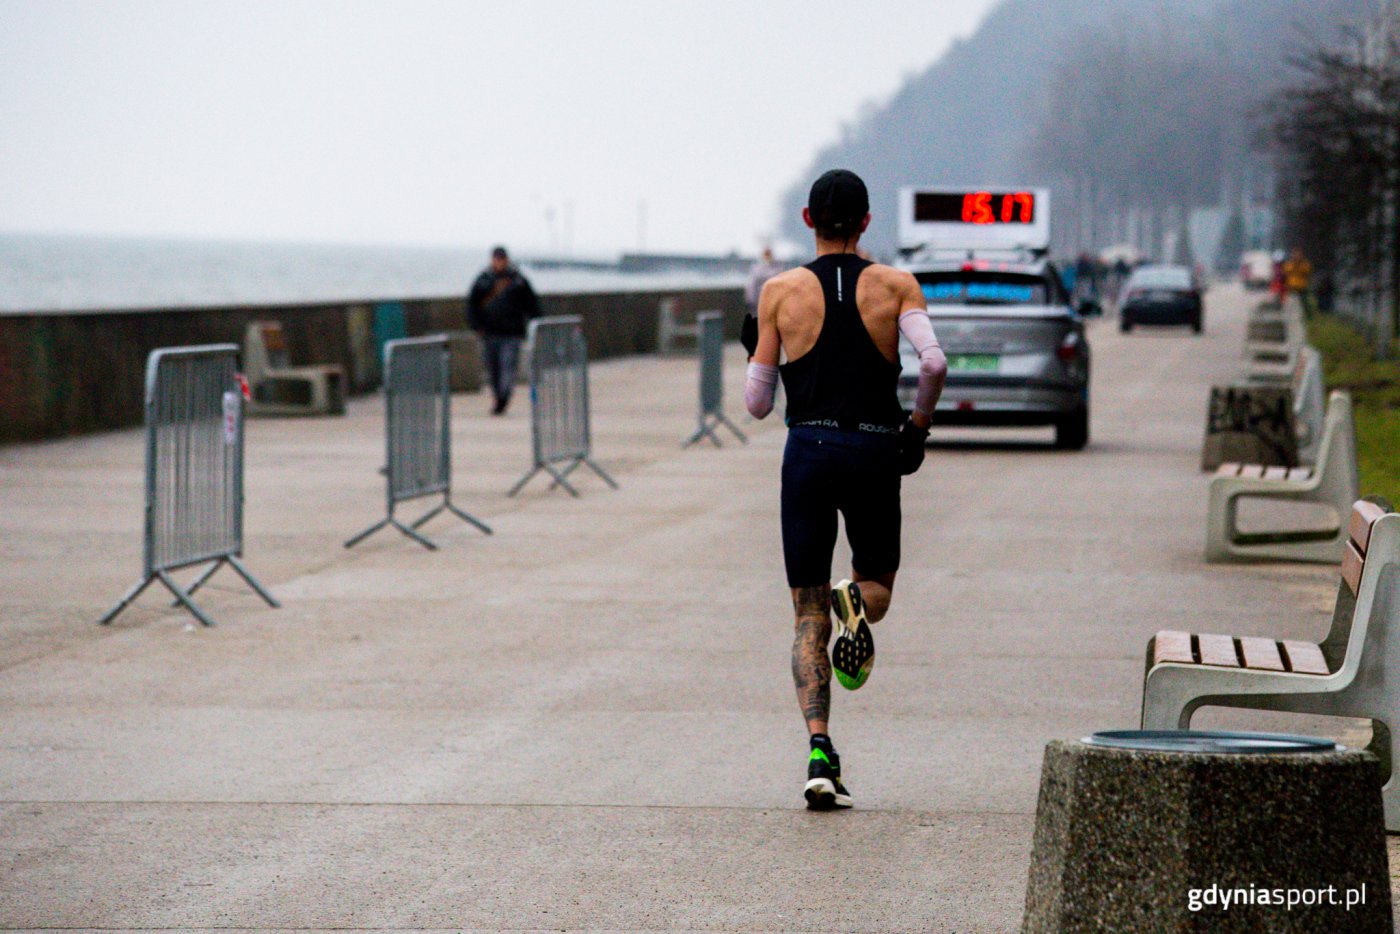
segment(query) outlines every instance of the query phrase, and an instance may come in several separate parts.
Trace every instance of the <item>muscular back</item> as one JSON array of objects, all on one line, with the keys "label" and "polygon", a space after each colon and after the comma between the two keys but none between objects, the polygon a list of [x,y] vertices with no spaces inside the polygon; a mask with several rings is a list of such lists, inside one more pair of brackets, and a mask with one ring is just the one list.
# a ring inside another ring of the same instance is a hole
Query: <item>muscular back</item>
[{"label": "muscular back", "polygon": [[[780,348],[789,361],[801,358],[814,346],[821,332],[826,312],[822,287],[816,275],[806,268],[797,267],[770,279],[763,288],[759,304],[759,342],[753,357],[754,362],[777,365]],[[873,264],[864,269],[857,282],[856,295],[857,310],[875,346],[889,363],[898,363],[898,319],[900,314],[912,308],[926,308],[926,300],[912,274],[881,264]]]}]

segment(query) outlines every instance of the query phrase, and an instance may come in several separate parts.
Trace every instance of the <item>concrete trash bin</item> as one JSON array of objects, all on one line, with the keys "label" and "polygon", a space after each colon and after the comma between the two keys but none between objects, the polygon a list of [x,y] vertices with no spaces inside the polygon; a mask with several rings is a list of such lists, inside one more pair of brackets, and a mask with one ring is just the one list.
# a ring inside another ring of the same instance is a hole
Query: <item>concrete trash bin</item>
[{"label": "concrete trash bin", "polygon": [[1196,731],[1123,731],[1074,742],[1052,741],[1045,749],[1023,927],[1024,934],[1048,932],[1390,932],[1392,921],[1379,766],[1373,755],[1302,737]]},{"label": "concrete trash bin", "polygon": [[1224,463],[1292,467],[1298,466],[1296,427],[1294,423],[1292,389],[1288,386],[1225,385],[1211,387],[1201,462],[1202,471],[1214,472]]}]

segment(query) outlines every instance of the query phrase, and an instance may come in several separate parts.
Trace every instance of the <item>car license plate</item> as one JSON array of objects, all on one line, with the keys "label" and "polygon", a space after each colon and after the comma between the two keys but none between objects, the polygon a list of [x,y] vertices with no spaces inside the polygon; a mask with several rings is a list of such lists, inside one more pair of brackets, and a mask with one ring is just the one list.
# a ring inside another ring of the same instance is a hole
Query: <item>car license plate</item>
[{"label": "car license plate", "polygon": [[973,371],[981,372],[996,371],[999,367],[999,354],[955,354],[948,355],[948,366],[950,370]]}]

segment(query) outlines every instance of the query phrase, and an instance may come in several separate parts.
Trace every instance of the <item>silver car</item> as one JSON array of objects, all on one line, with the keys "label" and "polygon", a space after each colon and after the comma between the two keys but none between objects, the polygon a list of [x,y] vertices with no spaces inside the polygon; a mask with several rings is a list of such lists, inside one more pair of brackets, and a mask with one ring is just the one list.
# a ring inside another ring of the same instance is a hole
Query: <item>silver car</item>
[{"label": "silver car", "polygon": [[[1042,258],[1020,257],[1015,261],[977,258],[937,260],[913,258],[902,264],[922,285],[935,333],[948,359],[947,385],[933,416],[934,425],[1054,426],[1056,447],[1077,450],[1085,447],[1089,439],[1090,348],[1085,335],[1083,315],[1098,313],[1093,301],[1074,308],[1052,264]],[[912,408],[920,364],[911,346],[901,343],[900,399],[906,410]]]}]

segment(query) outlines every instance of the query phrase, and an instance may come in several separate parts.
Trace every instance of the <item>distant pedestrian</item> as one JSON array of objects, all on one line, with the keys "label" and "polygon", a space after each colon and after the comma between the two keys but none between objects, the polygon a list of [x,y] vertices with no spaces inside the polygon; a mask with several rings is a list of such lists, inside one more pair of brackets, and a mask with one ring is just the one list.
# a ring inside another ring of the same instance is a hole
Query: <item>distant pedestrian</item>
[{"label": "distant pedestrian", "polygon": [[1073,297],[1097,300],[1099,287],[1098,265],[1093,256],[1086,252],[1081,252],[1076,261],[1076,282],[1079,293]]},{"label": "distant pedestrian", "polygon": [[1288,259],[1283,262],[1281,268],[1284,290],[1298,298],[1306,314],[1311,315],[1314,310],[1312,292],[1313,267],[1300,247],[1294,246]]},{"label": "distant pedestrian", "polygon": [[489,266],[476,279],[467,297],[467,318],[469,326],[482,337],[485,362],[494,397],[493,415],[503,415],[509,404],[516,376],[521,343],[529,320],[540,315],[539,301],[529,282],[512,263],[505,248],[498,246],[492,252]]},{"label": "distant pedestrian", "polygon": [[1124,257],[1120,256],[1113,262],[1112,271],[1113,282],[1112,287],[1112,299],[1117,302],[1123,286],[1131,272],[1131,267]]},{"label": "distant pedestrian", "polygon": [[741,332],[741,342],[751,358],[758,339],[757,308],[762,290],[767,281],[785,270],[784,266],[776,261],[771,247],[764,247],[759,260],[751,269],[744,293],[746,314]]}]

